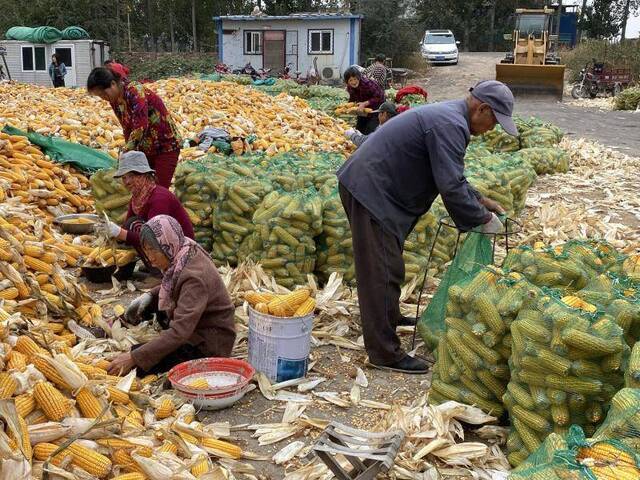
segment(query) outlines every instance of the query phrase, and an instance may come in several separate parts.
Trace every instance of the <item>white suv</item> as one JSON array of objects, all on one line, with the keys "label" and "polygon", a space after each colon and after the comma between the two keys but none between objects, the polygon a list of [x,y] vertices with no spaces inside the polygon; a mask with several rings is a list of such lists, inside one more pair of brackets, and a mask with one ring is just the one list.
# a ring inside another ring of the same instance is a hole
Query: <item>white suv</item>
[{"label": "white suv", "polygon": [[421,55],[430,63],[457,64],[459,57],[458,46],[460,42],[455,40],[454,34],[449,30],[427,30],[421,43]]}]

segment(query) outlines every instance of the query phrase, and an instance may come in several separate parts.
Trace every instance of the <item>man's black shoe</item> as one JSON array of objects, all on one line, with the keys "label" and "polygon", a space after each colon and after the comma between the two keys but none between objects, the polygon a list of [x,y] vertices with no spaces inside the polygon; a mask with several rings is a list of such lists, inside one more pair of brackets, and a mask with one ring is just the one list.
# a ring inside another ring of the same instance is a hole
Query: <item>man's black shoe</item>
[{"label": "man's black shoe", "polygon": [[415,326],[417,323],[417,318],[415,317],[411,317],[401,316],[401,318],[398,323],[397,326]]},{"label": "man's black shoe", "polygon": [[424,374],[428,373],[429,369],[428,363],[421,359],[412,357],[408,355],[406,355],[395,363],[387,365],[377,365],[372,363],[373,366],[380,369],[393,371],[410,374]]}]

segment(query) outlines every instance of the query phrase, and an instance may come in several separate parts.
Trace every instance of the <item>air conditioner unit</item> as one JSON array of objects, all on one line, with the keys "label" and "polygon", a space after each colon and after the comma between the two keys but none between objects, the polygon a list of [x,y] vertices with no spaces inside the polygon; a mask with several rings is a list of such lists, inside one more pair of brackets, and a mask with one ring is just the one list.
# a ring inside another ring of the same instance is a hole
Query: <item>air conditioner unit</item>
[{"label": "air conditioner unit", "polygon": [[341,76],[340,75],[339,67],[335,66],[327,66],[321,68],[321,76],[322,80],[332,80],[337,79]]}]

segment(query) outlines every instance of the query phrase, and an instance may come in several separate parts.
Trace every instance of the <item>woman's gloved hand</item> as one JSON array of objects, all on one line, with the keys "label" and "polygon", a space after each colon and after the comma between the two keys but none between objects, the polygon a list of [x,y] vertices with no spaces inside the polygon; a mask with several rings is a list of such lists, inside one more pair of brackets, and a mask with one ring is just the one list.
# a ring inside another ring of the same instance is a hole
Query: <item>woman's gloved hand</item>
[{"label": "woman's gloved hand", "polygon": [[110,238],[117,238],[120,234],[121,230],[122,230],[120,226],[115,223],[111,221],[101,222],[95,225],[94,229],[95,233],[99,234],[103,234]]},{"label": "woman's gloved hand", "polygon": [[138,324],[141,320],[144,313],[151,305],[153,298],[152,293],[146,292],[136,298],[130,303],[125,312],[125,318],[127,322],[134,325]]}]

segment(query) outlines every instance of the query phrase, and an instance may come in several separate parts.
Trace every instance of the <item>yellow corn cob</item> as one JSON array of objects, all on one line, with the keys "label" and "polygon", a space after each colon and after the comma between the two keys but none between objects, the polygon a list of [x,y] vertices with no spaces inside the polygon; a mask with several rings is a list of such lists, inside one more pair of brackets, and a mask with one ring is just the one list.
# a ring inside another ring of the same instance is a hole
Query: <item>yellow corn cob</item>
[{"label": "yellow corn cob", "polygon": [[40,286],[41,291],[46,292],[50,294],[54,294],[58,293],[58,288],[53,284],[45,284]]},{"label": "yellow corn cob", "polygon": [[65,389],[69,389],[69,386],[63,378],[53,366],[46,360],[38,356],[31,358],[33,364],[48,380],[54,384],[59,388]]},{"label": "yellow corn cob", "polygon": [[185,442],[190,443],[197,445],[198,443],[198,438],[188,433],[182,432],[178,432],[178,434]]},{"label": "yellow corn cob", "polygon": [[133,459],[128,451],[123,449],[114,451],[112,458],[113,464],[119,467],[126,472],[133,473],[145,473],[142,469]]},{"label": "yellow corn cob", "polygon": [[51,384],[47,382],[38,382],[33,389],[33,395],[39,407],[50,420],[59,422],[66,417],[70,406],[67,399]]},{"label": "yellow corn cob", "polygon": [[538,449],[541,443],[535,432],[517,418],[512,418],[512,424],[515,429],[519,435],[527,450],[531,453]]},{"label": "yellow corn cob", "polygon": [[128,416],[133,418],[137,420],[139,423],[143,423],[143,418],[139,411],[137,407],[134,403],[130,401],[126,406],[129,410],[129,412],[130,412]]},{"label": "yellow corn cob", "polygon": [[576,329],[568,328],[562,331],[562,339],[568,346],[573,347],[598,355],[606,355],[620,352],[623,348],[622,342],[611,339],[600,338],[585,332]]},{"label": "yellow corn cob", "polygon": [[33,412],[24,419],[27,420],[28,425],[35,425],[39,424],[46,423],[48,420],[47,416],[40,410],[36,410]]},{"label": "yellow corn cob", "polygon": [[[53,252],[46,252],[38,259],[50,266],[58,262],[58,256]],[[47,272],[42,272],[45,273],[49,273]],[[41,271],[43,270],[39,270],[37,271]]]},{"label": "yellow corn cob", "polygon": [[196,389],[208,389],[210,388],[209,384],[205,378],[198,378],[193,380],[187,385],[190,387]]},{"label": "yellow corn cob", "polygon": [[125,392],[121,390],[114,386],[108,386],[107,389],[110,402],[111,400],[113,403],[124,404],[128,404],[130,400],[129,395]]},{"label": "yellow corn cob", "polygon": [[203,475],[209,471],[209,461],[205,459],[205,460],[195,464],[191,469],[191,472],[194,477],[198,478]]},{"label": "yellow corn cob", "polygon": [[133,472],[131,473],[127,473],[113,477],[113,479],[111,480],[147,480],[147,478],[143,473]]},{"label": "yellow corn cob", "polygon": [[169,398],[164,398],[160,403],[156,410],[155,415],[157,419],[161,420],[169,417],[173,415],[175,408],[173,401]]},{"label": "yellow corn cob", "polygon": [[106,477],[110,472],[112,467],[112,463],[107,457],[92,450],[76,442],[74,442],[67,448],[73,456],[72,460],[72,464],[99,478]]},{"label": "yellow corn cob", "polygon": [[59,453],[53,458],[48,458],[60,447],[52,443],[38,443],[33,448],[33,455],[36,460],[43,461],[49,460],[53,465],[58,466],[63,462],[65,458],[72,455],[68,448]]},{"label": "yellow corn cob", "polygon": [[306,289],[300,289],[285,295],[277,296],[268,303],[269,311],[276,316],[291,316],[297,309],[310,295],[310,290]]},{"label": "yellow corn cob", "polygon": [[177,454],[178,450],[177,446],[173,443],[168,441],[165,441],[159,450],[159,453],[164,453]]},{"label": "yellow corn cob", "polygon": [[103,410],[103,406],[99,399],[86,387],[82,387],[76,395],[76,402],[81,412],[85,418],[97,418]]},{"label": "yellow corn cob", "polygon": [[5,372],[0,372],[0,399],[7,399],[11,398],[17,389],[18,385],[17,381],[9,374]]},{"label": "yellow corn cob", "polygon": [[7,300],[12,300],[16,299],[19,295],[19,290],[15,287],[10,287],[4,289],[0,291],[0,299]]},{"label": "yellow corn cob", "polygon": [[26,266],[33,270],[50,275],[54,274],[53,273],[53,267],[50,263],[46,263],[46,262],[38,258],[32,257],[28,255],[23,256],[23,260]]},{"label": "yellow corn cob", "polygon": [[562,403],[563,404],[557,404],[551,405],[551,412],[552,418],[555,424],[562,426],[568,425],[570,421],[570,413],[568,408],[566,404]]},{"label": "yellow corn cob", "polygon": [[24,247],[24,255],[26,255],[37,258],[41,257],[45,252],[45,250],[42,244],[25,244]]},{"label": "yellow corn cob", "polygon": [[270,314],[270,311],[267,303],[257,303],[254,308],[257,312],[265,314]]},{"label": "yellow corn cob", "polygon": [[140,381],[141,385],[147,385],[151,383],[152,383],[158,379],[158,376],[154,374],[153,374],[143,377]]},{"label": "yellow corn cob", "polygon": [[226,458],[230,458],[237,459],[242,456],[242,450],[240,447],[228,442],[223,441],[212,438],[204,438],[201,442],[201,446],[206,449],[209,453]]},{"label": "yellow corn cob", "polygon": [[303,301],[294,313],[294,317],[299,317],[308,315],[314,312],[316,304],[315,298],[310,297]]},{"label": "yellow corn cob", "polygon": [[86,364],[81,362],[76,362],[76,364],[81,371],[90,379],[102,379],[106,378],[108,374],[106,370],[99,368],[95,366]]},{"label": "yellow corn cob", "polygon": [[0,306],[0,322],[7,320],[10,316],[9,312]]},{"label": "yellow corn cob", "polygon": [[538,432],[547,432],[551,431],[551,424],[543,417],[539,415],[516,404],[513,408],[511,414],[521,421],[529,427],[534,430]]},{"label": "yellow corn cob", "polygon": [[33,340],[27,336],[23,335],[18,338],[15,346],[15,350],[25,355],[29,358],[33,359],[37,354],[49,356],[49,354],[46,350],[42,348]]},{"label": "yellow corn cob", "polygon": [[259,303],[268,303],[274,299],[275,295],[271,293],[250,291],[245,294],[244,298],[253,306]]},{"label": "yellow corn cob", "polygon": [[21,417],[25,417],[31,413],[36,407],[36,402],[32,395],[28,393],[16,396],[14,400],[17,412]]},{"label": "yellow corn cob", "polygon": [[9,353],[7,360],[7,368],[10,370],[15,370],[22,371],[26,368],[27,362],[27,356],[17,351],[13,350]]}]

